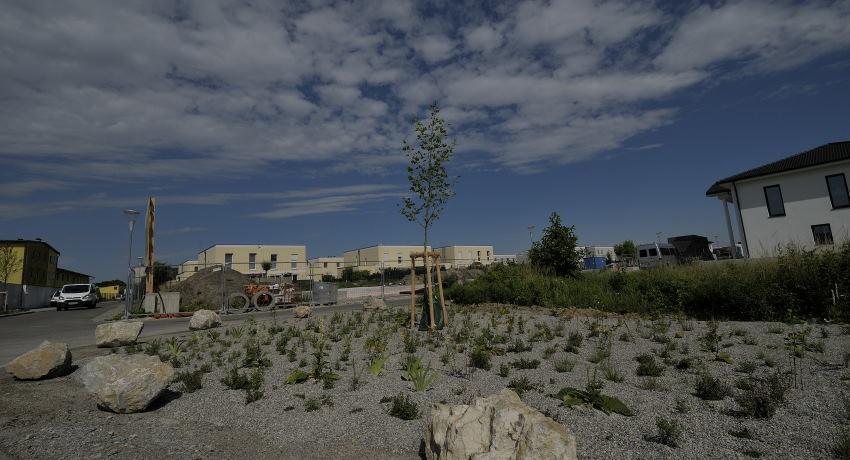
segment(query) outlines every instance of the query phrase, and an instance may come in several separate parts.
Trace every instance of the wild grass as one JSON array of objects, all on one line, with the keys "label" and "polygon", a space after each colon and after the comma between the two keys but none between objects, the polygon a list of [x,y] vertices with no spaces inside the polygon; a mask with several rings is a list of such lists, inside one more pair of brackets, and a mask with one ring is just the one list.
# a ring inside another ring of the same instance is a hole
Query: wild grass
[{"label": "wild grass", "polygon": [[678,421],[674,419],[666,419],[659,416],[656,420],[657,431],[655,435],[647,436],[646,439],[650,441],[662,444],[675,448],[679,446],[684,429]]},{"label": "wild grass", "polygon": [[704,372],[700,374],[695,383],[695,389],[694,394],[701,399],[706,400],[721,400],[732,394],[731,388],[725,383],[707,372]]}]

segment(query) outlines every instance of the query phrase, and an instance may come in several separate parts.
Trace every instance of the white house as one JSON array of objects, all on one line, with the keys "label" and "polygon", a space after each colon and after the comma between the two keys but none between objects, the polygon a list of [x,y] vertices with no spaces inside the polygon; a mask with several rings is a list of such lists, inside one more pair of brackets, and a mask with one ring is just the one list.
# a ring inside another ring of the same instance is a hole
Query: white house
[{"label": "white house", "polygon": [[850,201],[847,179],[850,174],[850,141],[831,143],[719,180],[710,187],[705,195],[717,197],[723,204],[730,243],[735,241],[729,207],[731,203],[737,220],[738,232],[743,248],[744,257],[766,257],[775,255],[777,248],[793,243],[806,248],[829,247],[850,239]]}]

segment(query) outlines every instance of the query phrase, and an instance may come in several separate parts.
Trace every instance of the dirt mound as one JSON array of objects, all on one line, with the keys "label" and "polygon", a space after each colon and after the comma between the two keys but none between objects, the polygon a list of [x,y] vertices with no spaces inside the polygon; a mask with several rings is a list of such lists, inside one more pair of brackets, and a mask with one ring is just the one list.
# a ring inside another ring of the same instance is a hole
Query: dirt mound
[{"label": "dirt mound", "polygon": [[[211,267],[200,270],[190,277],[176,286],[181,295],[181,311],[191,311],[204,308],[217,310],[221,306],[222,298],[222,273],[215,267]],[[234,292],[243,292],[245,285],[250,283],[250,277],[226,267],[224,274],[224,290],[227,295]]]}]

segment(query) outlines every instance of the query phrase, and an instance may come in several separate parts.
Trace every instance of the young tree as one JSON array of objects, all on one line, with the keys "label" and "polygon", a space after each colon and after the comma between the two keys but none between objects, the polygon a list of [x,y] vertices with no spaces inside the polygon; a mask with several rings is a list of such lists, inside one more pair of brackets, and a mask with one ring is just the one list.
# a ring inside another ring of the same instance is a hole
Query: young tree
[{"label": "young tree", "polygon": [[[453,188],[456,178],[450,178],[446,171],[446,165],[453,157],[455,142],[448,140],[448,125],[440,116],[440,109],[435,102],[429,109],[429,119],[423,122],[415,118],[413,122],[416,139],[415,143],[403,142],[402,150],[408,158],[407,174],[409,183],[409,195],[403,198],[401,212],[409,221],[419,224],[424,230],[423,252],[427,252],[429,237],[429,229],[440,216],[448,199],[454,195]],[[430,276],[430,258],[425,257],[426,278]]]},{"label": "young tree", "polygon": [[619,256],[634,257],[636,252],[636,248],[634,242],[631,240],[624,240],[623,243],[615,245],[615,254]]},{"label": "young tree", "polygon": [[[8,291],[8,278],[14,273],[22,269],[23,263],[22,258],[17,255],[17,254],[11,246],[0,247],[0,276],[3,280],[4,286],[4,291]],[[8,304],[4,298],[3,307],[5,312]]]},{"label": "young tree", "polygon": [[545,228],[539,241],[534,242],[528,253],[531,264],[549,271],[553,274],[559,276],[575,276],[580,270],[579,261],[580,255],[576,248],[577,237],[574,232],[575,227],[562,225],[560,216],[554,212],[549,216],[549,225]]},{"label": "young tree", "polygon": [[268,272],[272,267],[272,263],[269,261],[264,261],[261,263],[262,269],[263,269],[265,273],[264,276],[267,277],[268,277]]}]

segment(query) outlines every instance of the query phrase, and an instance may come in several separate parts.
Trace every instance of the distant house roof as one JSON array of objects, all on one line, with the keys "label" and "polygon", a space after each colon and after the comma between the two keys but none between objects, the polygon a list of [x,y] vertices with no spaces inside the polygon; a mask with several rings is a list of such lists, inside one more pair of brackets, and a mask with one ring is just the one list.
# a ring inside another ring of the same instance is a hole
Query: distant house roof
[{"label": "distant house roof", "polygon": [[90,277],[90,275],[83,273],[63,268],[57,268],[57,273],[60,272],[83,276],[86,277]]},{"label": "distant house roof", "polygon": [[821,165],[844,160],[850,160],[850,141],[843,141],[826,144],[788,157],[774,162],[751,169],[717,181],[707,190],[706,195],[711,196],[730,191],[721,185],[741,180],[764,176],[803,168]]},{"label": "distant house roof", "polygon": [[46,246],[58,254],[60,254],[59,251],[49,244],[41,240],[32,240],[19,239],[15,240],[0,240],[0,246],[19,245],[29,244],[27,245],[37,244]]}]

